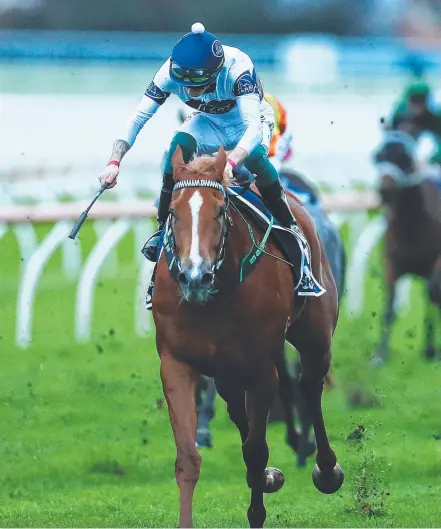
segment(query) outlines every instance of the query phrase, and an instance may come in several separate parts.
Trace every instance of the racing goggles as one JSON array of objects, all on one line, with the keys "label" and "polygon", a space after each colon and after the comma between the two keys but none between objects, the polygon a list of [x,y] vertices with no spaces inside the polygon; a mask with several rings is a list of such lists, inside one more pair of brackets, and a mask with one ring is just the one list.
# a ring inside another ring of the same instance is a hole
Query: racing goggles
[{"label": "racing goggles", "polygon": [[211,82],[214,77],[219,71],[220,67],[214,72],[210,72],[206,70],[200,69],[193,69],[185,68],[180,66],[175,63],[171,63],[171,72],[173,76],[177,79],[181,81],[193,83],[196,85],[202,86]]}]

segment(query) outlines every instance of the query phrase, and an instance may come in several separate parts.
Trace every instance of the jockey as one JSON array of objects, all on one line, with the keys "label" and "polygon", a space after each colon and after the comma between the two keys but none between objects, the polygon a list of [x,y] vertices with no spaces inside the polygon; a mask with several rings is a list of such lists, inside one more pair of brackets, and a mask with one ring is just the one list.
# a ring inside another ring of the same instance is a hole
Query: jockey
[{"label": "jockey", "polygon": [[[269,149],[268,158],[270,158],[272,163],[280,174],[281,165],[292,157],[292,141],[293,135],[288,129],[287,114],[286,110],[277,98],[266,91],[264,95],[265,100],[271,105],[275,116],[273,133]],[[179,108],[177,116],[179,124],[182,124],[190,114],[186,112],[183,108]],[[167,154],[165,151],[163,162],[161,168],[164,167]],[[283,185],[283,177],[279,174],[280,179]]]},{"label": "jockey", "polygon": [[224,45],[200,23],[194,23],[190,31],[180,39],[174,47],[171,55],[157,72],[131,117],[114,145],[110,161],[99,177],[101,183],[107,182],[111,188],[115,185],[121,160],[133,144],[140,130],[172,93],[178,96],[183,102],[196,111],[179,127],[172,140],[165,163],[157,220],[157,230],[146,243],[143,252],[150,261],[156,261],[160,235],[167,218],[174,184],[171,158],[178,145],[182,148],[184,160],[188,163],[193,155],[212,154],[222,146],[231,151],[227,158],[225,171],[228,176],[232,176],[233,169],[242,163],[252,173],[256,175],[256,183],[266,206],[280,223],[286,228],[297,229],[296,220],[290,209],[276,169],[268,159],[268,155],[274,127],[274,112],[264,97],[262,86],[250,57],[239,49]]},{"label": "jockey", "polygon": [[275,125],[271,142],[268,155],[272,163],[279,172],[283,162],[288,161],[292,155],[292,133],[288,130],[287,111],[276,97],[269,93],[265,93],[264,96],[265,100],[272,106],[275,117]]},{"label": "jockey", "polygon": [[387,128],[395,130],[404,130],[409,133],[417,140],[423,133],[428,132],[432,134],[436,144],[436,152],[431,158],[430,163],[441,164],[441,113],[440,109],[434,107],[432,99],[432,93],[428,84],[420,80],[412,82],[406,89],[402,98],[394,109]]}]

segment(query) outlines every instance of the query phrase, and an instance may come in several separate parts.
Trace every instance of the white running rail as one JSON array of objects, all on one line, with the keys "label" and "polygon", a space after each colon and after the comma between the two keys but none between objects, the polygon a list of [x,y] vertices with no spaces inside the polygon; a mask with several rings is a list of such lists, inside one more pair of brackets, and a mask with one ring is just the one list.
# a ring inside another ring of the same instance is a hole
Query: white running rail
[{"label": "white running rail", "polygon": [[[152,330],[151,315],[145,308],[145,297],[153,267],[141,254],[141,247],[153,229],[152,218],[156,212],[151,201],[138,199],[133,191],[125,189],[117,202],[99,201],[91,211],[88,222],[93,223],[98,236],[98,241],[82,264],[80,237],[72,241],[67,236],[74,222],[83,210],[87,200],[82,193],[72,189],[75,199],[81,198],[80,202],[59,203],[13,207],[10,200],[1,199],[5,206],[0,209],[0,239],[12,228],[19,242],[23,271],[19,289],[17,307],[16,340],[19,347],[26,347],[32,342],[32,325],[36,288],[45,265],[55,251],[61,246],[64,275],[70,279],[78,279],[74,323],[76,340],[90,340],[92,323],[95,286],[99,274],[105,270],[107,275],[115,277],[118,271],[115,248],[130,230],[134,229],[135,267],[138,279],[135,295],[135,313],[134,330],[138,336],[146,336]],[[333,222],[341,229],[347,222],[352,243],[349,253],[346,284],[347,292],[345,302],[348,312],[354,316],[360,316],[364,301],[364,282],[369,255],[383,235],[386,227],[384,218],[379,216],[369,221],[365,210],[374,209],[379,205],[373,193],[351,192],[324,197],[323,204]],[[52,222],[58,218],[64,219],[57,222],[44,240],[38,245],[34,227],[37,222]],[[399,286],[397,305],[403,306],[409,298],[409,283]],[[34,191],[41,191],[41,186]]]},{"label": "white running rail", "polygon": [[121,219],[114,222],[103,235],[101,239],[97,242],[89,256],[79,279],[77,291],[77,298],[75,314],[75,335],[78,341],[87,341],[90,337],[90,333],[93,310],[93,297],[95,284],[99,271],[107,256],[110,252],[127,233],[131,226],[131,222],[127,219]]},{"label": "white running rail", "polygon": [[22,347],[26,347],[30,344],[32,337],[32,326],[33,312],[38,281],[41,275],[45,265],[55,251],[63,242],[66,239],[71,228],[71,224],[65,221],[61,221],[53,227],[51,231],[44,240],[37,248],[28,262],[25,267],[19,288],[17,309],[16,340],[17,344]]}]

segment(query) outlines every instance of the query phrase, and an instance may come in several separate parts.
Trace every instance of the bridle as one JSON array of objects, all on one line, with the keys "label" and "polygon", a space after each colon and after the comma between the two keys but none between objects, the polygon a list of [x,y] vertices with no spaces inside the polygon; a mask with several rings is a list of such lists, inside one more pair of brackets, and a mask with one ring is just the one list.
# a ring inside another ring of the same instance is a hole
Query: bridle
[{"label": "bridle", "polygon": [[[183,180],[176,183],[173,189],[173,193],[179,190],[191,188],[210,188],[221,192],[225,200],[225,204],[222,210],[222,228],[220,241],[216,251],[216,257],[212,265],[213,281],[211,288],[213,288],[213,284],[215,279],[215,272],[220,269],[225,257],[225,248],[228,235],[232,220],[229,212],[230,202],[229,195],[224,186],[220,183],[216,181],[206,180]],[[176,248],[176,243],[173,228],[173,224],[172,219],[173,215],[171,211],[166,224],[164,236],[163,248],[171,273],[176,276],[180,273],[182,267]]]}]

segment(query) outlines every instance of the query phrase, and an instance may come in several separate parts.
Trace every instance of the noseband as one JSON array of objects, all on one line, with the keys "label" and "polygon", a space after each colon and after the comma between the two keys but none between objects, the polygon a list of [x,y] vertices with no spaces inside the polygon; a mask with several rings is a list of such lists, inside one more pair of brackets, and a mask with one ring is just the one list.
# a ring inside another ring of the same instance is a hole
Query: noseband
[{"label": "noseband", "polygon": [[[225,205],[222,214],[222,229],[220,241],[212,268],[213,278],[214,283],[215,271],[220,269],[225,256],[225,246],[232,220],[229,213],[230,200],[229,195],[223,185],[218,182],[209,180],[184,180],[176,183],[173,189],[173,193],[178,190],[190,188],[211,188],[221,192],[225,200]],[[181,263],[176,250],[176,245],[172,222],[170,220],[172,215],[169,215],[166,223],[163,246],[164,251],[170,271],[176,279],[181,270]]]}]

